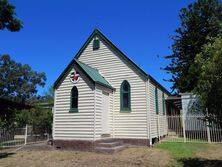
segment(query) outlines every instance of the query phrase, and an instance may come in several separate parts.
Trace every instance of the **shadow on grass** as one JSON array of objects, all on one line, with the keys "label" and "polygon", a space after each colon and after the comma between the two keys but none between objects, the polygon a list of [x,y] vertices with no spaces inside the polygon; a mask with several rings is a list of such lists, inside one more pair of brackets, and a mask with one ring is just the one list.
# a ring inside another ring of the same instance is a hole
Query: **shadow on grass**
[{"label": "shadow on grass", "polygon": [[180,159],[177,161],[183,164],[183,167],[222,167],[222,160],[213,160],[198,158],[182,158],[184,159]]},{"label": "shadow on grass", "polygon": [[0,159],[7,158],[9,156],[14,154],[15,153],[10,153],[2,152],[4,153],[0,153]]}]

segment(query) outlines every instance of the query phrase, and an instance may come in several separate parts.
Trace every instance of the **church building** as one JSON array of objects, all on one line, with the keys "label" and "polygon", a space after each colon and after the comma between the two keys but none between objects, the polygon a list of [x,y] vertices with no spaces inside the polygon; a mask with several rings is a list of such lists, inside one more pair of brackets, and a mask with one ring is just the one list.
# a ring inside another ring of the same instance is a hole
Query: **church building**
[{"label": "church building", "polygon": [[151,145],[157,139],[161,138],[167,134],[167,123],[165,99],[171,94],[150,75],[146,73],[131,60],[97,29],[95,29],[72,60],[54,83],[54,91],[53,132],[53,141],[56,148],[66,148],[92,150],[95,149],[96,145],[99,141],[110,139],[123,142],[128,144],[143,145]]}]

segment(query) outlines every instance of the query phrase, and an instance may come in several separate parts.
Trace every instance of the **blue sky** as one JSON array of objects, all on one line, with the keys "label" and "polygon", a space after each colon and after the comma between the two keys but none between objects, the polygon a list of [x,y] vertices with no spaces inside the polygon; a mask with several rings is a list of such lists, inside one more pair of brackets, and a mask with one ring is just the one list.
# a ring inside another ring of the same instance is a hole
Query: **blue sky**
[{"label": "blue sky", "polygon": [[145,0],[114,0],[110,1],[100,0],[65,0],[61,1],[57,0],[31,0],[27,1],[13,0],[9,1],[16,6],[16,11],[17,15],[24,23],[24,27],[21,31],[12,33],[6,30],[0,32],[0,54],[9,54],[14,60],[23,64],[29,64],[34,70],[46,73],[47,79],[45,88],[39,88],[39,94],[48,89],[54,82],[78,51],[95,27],[96,27],[118,47],[122,51],[132,60],[144,70],[151,75],[166,88],[170,91],[171,83],[163,81],[163,78],[168,79],[171,75],[167,75],[165,71],[159,69],[165,67],[169,62],[162,57],[171,53],[171,51],[168,47],[172,44],[172,40],[168,37],[173,35],[175,30],[180,24],[178,15],[181,8],[186,6],[193,1],[189,0],[155,0],[151,1]]}]

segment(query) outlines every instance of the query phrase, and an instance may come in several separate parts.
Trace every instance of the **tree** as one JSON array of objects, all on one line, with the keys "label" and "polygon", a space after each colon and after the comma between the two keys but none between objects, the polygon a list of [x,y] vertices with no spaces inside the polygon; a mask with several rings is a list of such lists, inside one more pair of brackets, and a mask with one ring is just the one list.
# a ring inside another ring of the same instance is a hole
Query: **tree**
[{"label": "tree", "polygon": [[43,135],[45,133],[51,133],[52,131],[52,120],[53,122],[52,110],[48,108],[47,109],[42,107],[42,106],[37,105],[29,109],[25,109],[20,111],[16,111],[15,113],[14,122],[15,126],[19,127],[23,127],[27,124],[32,126],[33,128],[33,132],[31,132],[35,134],[39,134]]},{"label": "tree", "polygon": [[41,86],[42,87],[45,85],[46,77],[44,72],[39,73],[35,71],[33,71],[29,65],[25,64],[23,65],[12,60],[9,55],[0,55],[0,97],[11,99],[17,102],[24,103],[31,99],[36,95],[37,91],[37,86]]},{"label": "tree", "polygon": [[15,8],[15,6],[9,3],[8,0],[0,0],[0,30],[2,30],[6,28],[7,29],[10,31],[14,32],[15,31],[19,31],[23,26],[23,24],[21,20],[16,17]]},{"label": "tree", "polygon": [[217,122],[222,128],[222,35],[216,38],[211,38],[209,43],[204,45],[202,49],[202,52],[196,56],[195,60],[195,64],[196,68],[199,72],[198,78],[198,82],[196,87],[193,91],[199,96],[202,106],[207,107],[210,115],[210,120]]},{"label": "tree", "polygon": [[52,122],[53,120],[52,109],[54,101],[54,93],[53,86],[50,86],[48,90],[47,91],[43,93],[43,96],[36,98],[32,98],[31,100],[32,108],[30,109],[25,109],[21,111],[16,111],[16,112],[14,120],[15,121],[17,126],[20,127],[24,126],[27,124],[32,126],[33,128],[33,133],[38,134],[51,133],[52,131]]},{"label": "tree", "polygon": [[222,32],[222,6],[221,1],[217,0],[197,0],[186,8],[182,8],[180,11],[179,17],[181,21],[181,26],[176,29],[176,34],[171,38],[173,39],[172,50],[173,53],[165,58],[171,60],[171,62],[165,69],[167,72],[172,74],[172,78],[168,81],[173,82],[172,91],[176,90],[177,93],[184,92],[189,92],[193,90],[197,84],[198,80],[197,76],[198,72],[193,65],[196,55],[200,53],[203,45],[209,42],[210,37],[215,37]]},{"label": "tree", "polygon": [[44,96],[43,97],[43,101],[47,103],[49,107],[50,105],[52,107],[54,104],[54,90],[53,86],[50,86],[47,91],[46,90],[43,94]]}]

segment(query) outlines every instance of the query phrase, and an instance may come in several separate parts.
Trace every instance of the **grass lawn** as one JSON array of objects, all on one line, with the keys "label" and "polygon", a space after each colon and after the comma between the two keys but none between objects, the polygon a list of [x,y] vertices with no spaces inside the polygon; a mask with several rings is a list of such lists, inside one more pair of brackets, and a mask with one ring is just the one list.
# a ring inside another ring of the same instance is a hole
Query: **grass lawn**
[{"label": "grass lawn", "polygon": [[222,167],[222,145],[220,144],[211,144],[191,143],[163,143],[155,146],[155,148],[167,151],[170,155],[171,159],[169,166],[182,167],[182,166],[193,167]]}]

